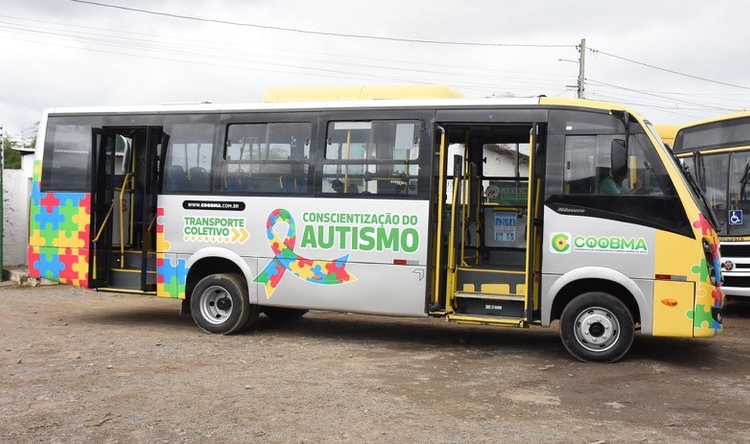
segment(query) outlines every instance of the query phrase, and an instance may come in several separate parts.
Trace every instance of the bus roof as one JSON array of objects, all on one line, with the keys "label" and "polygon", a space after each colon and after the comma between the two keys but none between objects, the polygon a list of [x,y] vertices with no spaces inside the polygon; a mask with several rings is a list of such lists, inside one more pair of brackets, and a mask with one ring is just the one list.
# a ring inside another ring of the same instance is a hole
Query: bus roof
[{"label": "bus roof", "polygon": [[541,97],[510,98],[421,98],[382,100],[354,100],[340,101],[336,100],[262,103],[264,102],[215,104],[209,102],[135,106],[96,106],[47,108],[44,115],[120,114],[155,114],[186,113],[276,111],[307,111],[349,109],[426,108],[439,108],[450,109],[472,107],[514,107],[536,105],[575,107],[581,107],[606,110],[611,109],[626,110],[634,114],[639,115],[621,104],[592,101],[584,99],[562,98]]},{"label": "bus roof", "polygon": [[738,112],[716,116],[709,118],[689,123],[681,126],[681,129],[688,128],[700,125],[708,124],[721,121],[726,121],[735,119],[744,118],[750,117],[750,111],[742,111]]}]

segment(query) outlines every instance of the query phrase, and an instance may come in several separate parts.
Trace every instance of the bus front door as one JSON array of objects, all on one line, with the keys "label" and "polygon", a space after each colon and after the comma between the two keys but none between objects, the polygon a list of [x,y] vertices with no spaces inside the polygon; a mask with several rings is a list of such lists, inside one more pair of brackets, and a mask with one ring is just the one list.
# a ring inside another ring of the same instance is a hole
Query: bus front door
[{"label": "bus front door", "polygon": [[535,153],[543,160],[543,142],[537,134],[544,134],[542,126],[530,125],[488,128],[467,126],[461,128],[463,143],[457,143],[456,128],[445,127],[447,138],[453,142],[445,147],[447,154],[441,174],[443,194],[440,198],[444,204],[442,223],[442,250],[438,255],[444,266],[438,276],[443,277],[441,289],[444,293],[440,309],[450,320],[463,323],[490,324],[524,327],[534,320],[538,309],[538,296],[535,284],[539,276],[541,257],[541,228],[543,161],[539,162],[539,168],[534,165]]}]

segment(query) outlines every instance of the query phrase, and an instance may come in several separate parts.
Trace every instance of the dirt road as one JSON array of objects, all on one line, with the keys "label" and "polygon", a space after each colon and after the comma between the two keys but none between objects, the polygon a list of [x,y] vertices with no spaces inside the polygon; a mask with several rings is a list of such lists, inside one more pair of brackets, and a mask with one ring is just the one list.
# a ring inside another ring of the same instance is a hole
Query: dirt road
[{"label": "dirt road", "polygon": [[637,337],[629,356],[617,364],[587,364],[576,361],[566,353],[554,329],[503,329],[454,325],[438,319],[401,319],[312,312],[297,321],[282,325],[263,318],[257,330],[223,338],[202,333],[188,317],[179,317],[179,302],[140,296],[96,293],[65,286],[0,288],[0,442],[225,442],[229,443],[348,442],[559,442],[582,443],[617,442],[749,442],[750,434],[750,304],[732,304],[725,320],[725,335],[711,340],[680,340]]}]

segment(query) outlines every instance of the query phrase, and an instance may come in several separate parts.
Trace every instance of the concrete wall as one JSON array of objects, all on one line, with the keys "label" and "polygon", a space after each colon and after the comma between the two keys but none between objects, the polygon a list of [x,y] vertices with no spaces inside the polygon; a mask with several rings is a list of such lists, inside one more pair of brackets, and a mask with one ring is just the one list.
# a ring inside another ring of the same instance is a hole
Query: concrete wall
[{"label": "concrete wall", "polygon": [[9,267],[27,265],[26,249],[28,242],[28,210],[31,182],[31,163],[33,159],[33,155],[28,155],[24,157],[23,170],[3,170],[3,228],[3,266]]}]

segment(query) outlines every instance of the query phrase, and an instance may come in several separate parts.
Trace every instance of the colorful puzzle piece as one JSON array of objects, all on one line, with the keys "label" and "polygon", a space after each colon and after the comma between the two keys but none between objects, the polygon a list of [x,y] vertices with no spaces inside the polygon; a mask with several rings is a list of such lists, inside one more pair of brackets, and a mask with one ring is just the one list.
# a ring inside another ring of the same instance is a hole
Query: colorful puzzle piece
[{"label": "colorful puzzle piece", "polygon": [[80,286],[88,286],[88,257],[90,237],[91,198],[89,194],[83,193],[51,192],[41,192],[39,183],[41,176],[41,162],[36,162],[34,167],[29,224],[29,262],[30,274],[35,277],[40,277]]}]

